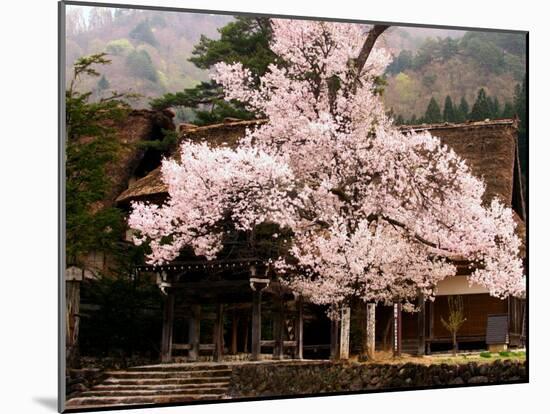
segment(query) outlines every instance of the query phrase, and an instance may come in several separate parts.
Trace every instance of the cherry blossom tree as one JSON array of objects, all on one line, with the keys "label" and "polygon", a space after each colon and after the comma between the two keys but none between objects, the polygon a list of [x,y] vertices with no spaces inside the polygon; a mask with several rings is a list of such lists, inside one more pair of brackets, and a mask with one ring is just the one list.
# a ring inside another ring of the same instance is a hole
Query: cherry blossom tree
[{"label": "cherry blossom tree", "polygon": [[163,206],[135,203],[128,223],[139,232],[135,243],[149,242],[151,249],[149,263],[163,263],[174,259],[184,246],[191,246],[196,254],[211,259],[221,250],[221,221],[230,219],[238,230],[249,230],[259,224],[270,222],[292,231],[292,245],[287,254],[274,260],[273,265],[283,282],[315,303],[330,306],[334,311],[355,297],[371,302],[400,302],[410,307],[419,293],[433,299],[437,282],[456,273],[452,258],[466,259],[475,266],[469,281],[485,285],[493,296],[520,295],[524,290],[522,262],[511,209],[495,198],[487,205],[483,203],[485,184],[473,175],[465,161],[429,133],[403,133],[393,126],[376,91],[376,81],[390,61],[390,55],[382,48],[372,48],[373,41],[362,25],[353,24],[274,19],[272,49],[282,63],[269,66],[267,73],[258,79],[242,64],[217,64],[213,78],[223,86],[227,100],[239,100],[267,122],[249,129],[236,148],[211,148],[205,144],[182,143],[180,160],[165,160],[161,171],[169,189],[169,199]]}]

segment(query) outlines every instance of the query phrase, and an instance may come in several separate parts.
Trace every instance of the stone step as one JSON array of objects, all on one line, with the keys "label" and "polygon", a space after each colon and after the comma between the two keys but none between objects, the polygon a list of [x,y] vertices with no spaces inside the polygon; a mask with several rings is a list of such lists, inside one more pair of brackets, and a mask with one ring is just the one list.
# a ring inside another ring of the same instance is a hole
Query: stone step
[{"label": "stone step", "polygon": [[102,382],[103,385],[146,386],[165,385],[174,385],[199,384],[217,382],[221,383],[230,382],[230,376],[217,376],[215,377],[199,377],[177,378],[161,378],[159,379],[143,378],[123,379],[109,378]]},{"label": "stone step", "polygon": [[127,371],[136,372],[142,372],[159,371],[166,372],[175,371],[179,372],[196,371],[210,371],[227,370],[231,370],[230,366],[226,364],[211,364],[199,363],[195,364],[189,363],[184,364],[161,364],[131,367],[127,368]]},{"label": "stone step", "polygon": [[144,397],[149,396],[176,395],[195,395],[199,394],[214,395],[222,395],[227,391],[227,387],[211,388],[213,387],[201,387],[203,388],[185,389],[167,389],[163,390],[155,389],[143,390],[145,389],[123,390],[92,390],[83,392],[78,396],[83,397],[126,397],[140,396]]},{"label": "stone step", "polygon": [[128,379],[137,378],[178,378],[201,377],[219,377],[231,375],[231,369],[219,369],[215,370],[211,370],[181,371],[149,371],[145,372],[137,371],[110,371],[105,373],[112,378],[124,378]]},{"label": "stone step", "polygon": [[187,389],[220,388],[226,389],[230,384],[229,380],[224,382],[213,382],[197,384],[190,383],[186,384],[166,384],[162,383],[158,384],[144,385],[133,384],[131,385],[109,384],[104,383],[93,387],[91,391],[113,391],[122,390],[126,391],[137,390],[142,390],[146,391],[151,390],[174,390]]},{"label": "stone step", "polygon": [[183,394],[175,393],[166,395],[146,396],[145,395],[120,397],[110,396],[86,397],[79,397],[68,400],[65,408],[72,409],[84,407],[91,408],[97,408],[116,405],[149,404],[158,404],[169,403],[186,402],[204,400],[217,400],[222,398],[222,395],[218,394]]}]

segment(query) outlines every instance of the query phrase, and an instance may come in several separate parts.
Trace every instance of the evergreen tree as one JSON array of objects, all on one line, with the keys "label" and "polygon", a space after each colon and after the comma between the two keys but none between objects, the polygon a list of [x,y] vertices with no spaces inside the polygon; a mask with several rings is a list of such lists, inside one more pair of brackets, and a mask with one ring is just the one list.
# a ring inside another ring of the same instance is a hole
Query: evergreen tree
[{"label": "evergreen tree", "polygon": [[456,122],[464,122],[469,119],[469,107],[468,103],[465,98],[464,95],[461,99],[460,103],[456,111]]},{"label": "evergreen tree", "polygon": [[488,98],[484,88],[482,88],[478,91],[478,95],[476,101],[472,107],[472,111],[470,115],[470,120],[475,121],[485,120],[486,119],[491,118],[492,113],[491,110],[491,106],[490,99]]},{"label": "evergreen tree", "polygon": [[97,88],[99,91],[103,91],[108,89],[110,88],[110,84],[104,75],[102,75],[97,84]]},{"label": "evergreen tree", "polygon": [[497,97],[492,98],[494,99],[489,99],[490,106],[491,118],[494,119],[499,118],[501,113],[500,104]]},{"label": "evergreen tree", "polygon": [[429,103],[426,111],[424,117],[424,121],[427,123],[436,123],[441,122],[442,119],[441,112],[440,108],[435,99],[432,97]]},{"label": "evergreen tree", "polygon": [[91,252],[108,252],[113,255],[119,243],[119,235],[122,228],[122,215],[120,210],[112,207],[91,208],[95,205],[100,206],[110,182],[106,172],[106,164],[115,160],[119,145],[114,136],[112,129],[106,126],[110,121],[125,119],[130,109],[124,100],[128,95],[115,93],[107,98],[103,98],[96,102],[91,101],[92,92],[78,92],[76,86],[83,75],[98,77],[99,73],[95,70],[95,66],[110,63],[104,53],[79,58],[74,65],[73,78],[66,92],[66,206],[66,250],[67,264],[80,266],[82,257]]},{"label": "evergreen tree", "polygon": [[443,120],[446,122],[456,122],[456,110],[451,98],[448,94],[445,100],[443,114]]},{"label": "evergreen tree", "polygon": [[387,73],[392,74],[397,74],[412,67],[413,59],[413,55],[411,51],[407,50],[402,50],[396,59],[391,62],[387,69]]},{"label": "evergreen tree", "polygon": [[150,56],[146,50],[142,49],[140,50],[134,50],[129,53],[126,59],[126,63],[129,68],[130,73],[135,76],[140,78],[149,80],[155,82],[159,79]]},{"label": "evergreen tree", "polygon": [[507,101],[506,101],[503,109],[501,115],[502,118],[511,118],[514,116],[515,112],[514,106],[511,102]]},{"label": "evergreen tree", "polygon": [[[515,89],[514,102],[515,112],[519,119],[518,138],[518,149],[522,173],[524,182],[526,181],[527,169],[528,168],[527,161],[527,138],[528,140],[527,131],[527,85],[526,76],[524,77],[521,85],[518,84]],[[523,189],[527,188],[524,184]],[[526,201],[528,199],[524,196]]]},{"label": "evergreen tree", "polygon": [[[192,51],[192,56],[189,60],[202,69],[209,69],[217,63],[222,62],[230,63],[239,62],[251,70],[255,78],[264,74],[269,64],[275,63],[275,56],[268,46],[272,35],[269,19],[262,17],[237,17],[236,19],[218,30],[220,34],[219,39],[210,39],[203,35]],[[156,109],[161,109],[169,107],[192,108],[195,114],[194,122],[200,125],[218,122],[227,117],[234,117],[242,119],[251,119],[254,115],[246,110],[243,105],[237,102],[225,102],[220,86],[213,82],[203,82],[193,88],[189,88],[174,94],[167,94],[150,102],[151,106]]]},{"label": "evergreen tree", "polygon": [[148,19],[141,21],[129,34],[130,38],[149,44],[155,47],[159,45],[152,31],[151,26]]},{"label": "evergreen tree", "polygon": [[398,115],[394,122],[395,125],[404,125],[405,123],[404,119],[402,115]]}]

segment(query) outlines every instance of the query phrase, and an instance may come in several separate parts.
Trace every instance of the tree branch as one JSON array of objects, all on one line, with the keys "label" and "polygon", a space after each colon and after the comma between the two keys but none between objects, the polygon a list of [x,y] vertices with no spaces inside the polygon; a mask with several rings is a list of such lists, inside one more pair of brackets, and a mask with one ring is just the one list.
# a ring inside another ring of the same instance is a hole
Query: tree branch
[{"label": "tree branch", "polygon": [[364,67],[378,37],[387,29],[391,26],[388,25],[374,25],[374,27],[370,30],[359,54],[355,62],[356,73],[355,86],[357,86],[359,79],[360,74]]}]

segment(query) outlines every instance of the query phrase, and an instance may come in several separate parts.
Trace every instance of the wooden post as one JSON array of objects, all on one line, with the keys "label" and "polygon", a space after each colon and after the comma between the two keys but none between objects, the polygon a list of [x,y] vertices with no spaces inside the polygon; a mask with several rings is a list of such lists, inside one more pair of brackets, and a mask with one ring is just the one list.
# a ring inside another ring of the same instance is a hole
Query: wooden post
[{"label": "wooden post", "polygon": [[434,327],[434,301],[429,301],[428,304],[428,309],[427,307],[429,321],[428,328],[428,336],[429,340],[426,347],[426,354],[429,355],[431,354],[431,345],[433,337]]},{"label": "wooden post", "polygon": [[303,359],[303,346],[304,342],[303,337],[303,300],[302,296],[299,296],[296,302],[297,311],[296,328],[295,326],[296,332],[296,359]]},{"label": "wooden post", "polygon": [[223,358],[223,349],[224,345],[223,341],[224,337],[223,312],[223,304],[219,303],[218,302],[216,310],[216,318],[214,322],[214,361],[220,362]]},{"label": "wooden post", "polygon": [[164,301],[163,324],[162,334],[161,353],[161,362],[171,362],[172,346],[173,326],[174,314],[175,296],[173,291],[168,291],[167,295]]},{"label": "wooden post", "polygon": [[419,309],[418,314],[418,355],[425,355],[426,351],[426,340],[425,342],[426,334],[426,326],[425,322],[426,318],[425,306],[425,302],[423,294],[419,294],[418,299],[418,305]]},{"label": "wooden post", "polygon": [[401,324],[402,326],[401,311],[401,303],[395,303],[394,306],[394,345],[393,349],[394,357],[401,356],[401,339],[402,329]]},{"label": "wooden post", "polygon": [[197,304],[191,306],[191,317],[189,321],[189,343],[191,347],[189,351],[189,359],[193,361],[197,361],[199,356],[200,338],[200,320],[201,306]]},{"label": "wooden post", "polygon": [[230,352],[232,355],[236,355],[238,351],[237,349],[238,343],[237,344],[238,338],[238,328],[239,318],[238,318],[236,309],[233,309],[232,316],[232,322],[231,347]]},{"label": "wooden post", "polygon": [[335,360],[339,358],[339,336],[340,332],[339,325],[340,321],[331,319],[331,332],[330,355],[330,359]]},{"label": "wooden post", "polygon": [[252,360],[260,360],[261,348],[260,344],[261,340],[261,290],[259,289],[253,290],[252,317],[252,326],[251,351],[252,355],[251,356]]},{"label": "wooden post", "polygon": [[350,347],[350,334],[351,310],[349,306],[347,306],[342,309],[341,313],[340,332],[339,357],[339,359],[344,360],[349,359]]},{"label": "wooden post", "polygon": [[367,303],[366,308],[366,336],[365,351],[368,359],[372,361],[375,357],[375,327],[376,307],[376,303]]},{"label": "wooden post", "polygon": [[279,360],[284,358],[284,322],[285,318],[284,313],[284,303],[282,297],[278,296],[275,299],[275,306],[276,306],[274,318],[273,333],[273,338],[275,342],[275,345],[273,349],[273,358]]}]

